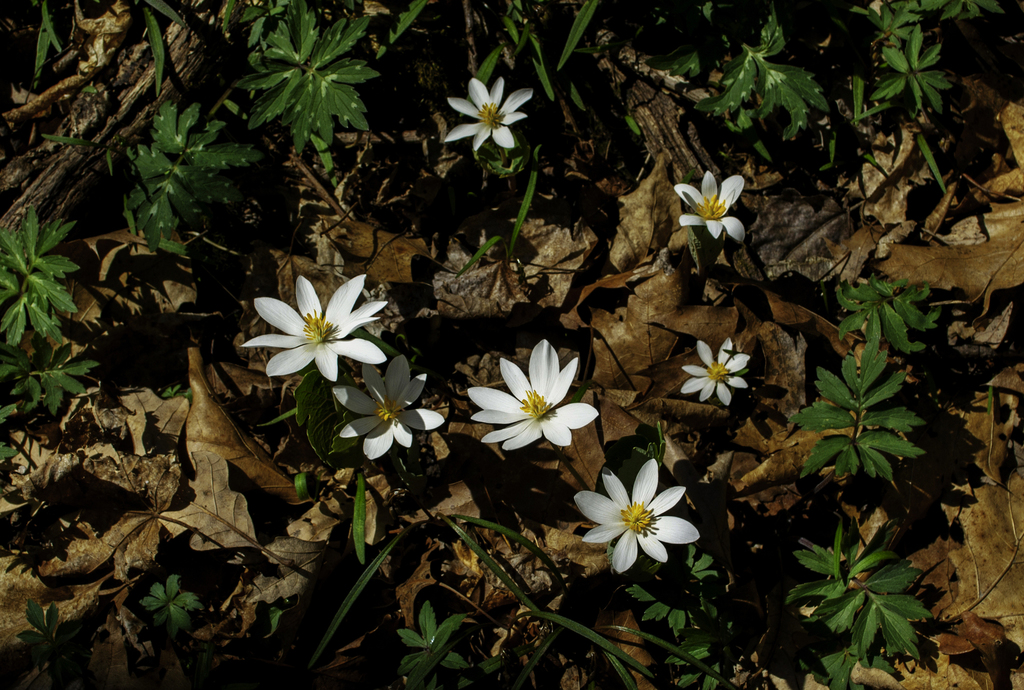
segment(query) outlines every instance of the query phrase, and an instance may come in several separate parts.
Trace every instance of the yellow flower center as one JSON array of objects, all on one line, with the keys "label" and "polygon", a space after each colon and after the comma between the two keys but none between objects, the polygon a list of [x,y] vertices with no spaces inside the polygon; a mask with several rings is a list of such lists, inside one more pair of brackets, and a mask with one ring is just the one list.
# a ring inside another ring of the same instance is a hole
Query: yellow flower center
[{"label": "yellow flower center", "polygon": [[653,518],[652,510],[646,509],[643,503],[633,503],[630,507],[620,512],[622,519],[629,529],[637,533],[645,533],[650,529]]},{"label": "yellow flower center", "polygon": [[524,404],[520,409],[532,417],[536,418],[540,418],[550,410],[552,405],[545,402],[544,398],[531,389],[527,394],[526,399],[522,401]]},{"label": "yellow flower center", "polygon": [[492,103],[488,103],[479,111],[477,116],[488,128],[493,129],[497,128],[501,126],[504,118],[499,112],[498,104]]},{"label": "yellow flower center", "polygon": [[383,402],[378,402],[376,414],[382,421],[387,422],[396,418],[401,411],[401,409],[396,402],[385,396]]},{"label": "yellow flower center", "polygon": [[716,362],[707,369],[708,376],[711,380],[719,382],[725,381],[730,376],[730,372],[724,364],[718,363]]},{"label": "yellow flower center", "polygon": [[705,220],[718,220],[724,216],[727,210],[726,204],[716,195],[708,197],[704,197],[703,202],[697,206],[696,213]]},{"label": "yellow flower center", "polygon": [[303,330],[305,337],[309,340],[315,343],[320,343],[332,339],[337,326],[325,320],[325,315],[315,311],[314,313],[305,315],[304,320],[306,325]]}]

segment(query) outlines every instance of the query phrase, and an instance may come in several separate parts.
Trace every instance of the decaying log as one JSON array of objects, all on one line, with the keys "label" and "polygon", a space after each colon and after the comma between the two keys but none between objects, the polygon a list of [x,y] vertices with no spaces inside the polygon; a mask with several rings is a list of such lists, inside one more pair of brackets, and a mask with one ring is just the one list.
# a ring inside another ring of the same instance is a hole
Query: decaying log
[{"label": "decaying log", "polygon": [[[220,0],[184,0],[181,4],[181,14],[188,27],[170,23],[163,34],[167,51],[164,80],[159,98],[154,97],[155,68],[147,40],[133,46],[123,46],[107,67],[96,75],[93,84],[98,93],[79,93],[71,98],[68,111],[55,135],[83,139],[100,144],[103,148],[61,144],[45,140],[30,149],[3,161],[0,170],[0,192],[20,188],[21,194],[0,218],[0,228],[18,228],[29,207],[35,207],[42,223],[56,219],[75,220],[77,208],[102,182],[110,180],[106,159],[108,146],[115,164],[124,157],[124,145],[139,142],[162,103],[168,100],[177,101],[199,84],[221,60],[226,44],[216,9],[223,10]],[[17,122],[12,123],[12,137],[27,136],[23,128],[32,127],[32,122]],[[141,6],[132,4],[132,12],[141,12]],[[13,131],[19,125],[23,131]]]}]

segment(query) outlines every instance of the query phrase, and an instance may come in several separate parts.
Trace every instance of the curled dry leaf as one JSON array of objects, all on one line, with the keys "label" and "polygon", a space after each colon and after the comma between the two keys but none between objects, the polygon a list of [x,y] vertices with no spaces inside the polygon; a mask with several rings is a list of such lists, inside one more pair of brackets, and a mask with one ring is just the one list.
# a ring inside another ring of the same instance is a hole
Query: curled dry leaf
[{"label": "curled dry leaf", "polygon": [[615,273],[630,271],[645,261],[648,255],[668,246],[673,234],[686,231],[679,224],[678,219],[681,214],[681,198],[673,192],[673,183],[668,174],[668,156],[663,153],[658,157],[654,168],[633,192],[618,198],[620,222],[609,252],[608,263]]}]

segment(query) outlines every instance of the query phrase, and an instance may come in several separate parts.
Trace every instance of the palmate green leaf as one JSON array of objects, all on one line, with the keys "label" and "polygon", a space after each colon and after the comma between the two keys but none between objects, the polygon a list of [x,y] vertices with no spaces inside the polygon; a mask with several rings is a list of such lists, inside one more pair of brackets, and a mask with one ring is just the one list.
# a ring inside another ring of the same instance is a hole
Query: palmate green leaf
[{"label": "palmate green leaf", "polygon": [[837,455],[852,446],[852,439],[842,435],[824,437],[816,443],[805,463],[801,471],[801,478],[818,471]]},{"label": "palmate green leaf", "polygon": [[919,457],[924,451],[905,439],[899,437],[887,431],[879,430],[861,432],[856,441],[859,446],[872,448],[898,456],[909,457]]},{"label": "palmate green leaf", "polygon": [[831,597],[822,602],[814,612],[813,618],[822,621],[832,632],[842,632],[848,630],[853,626],[855,615],[865,600],[865,592],[861,590],[849,590],[836,597]]},{"label": "palmate green leaf", "polygon": [[893,408],[869,410],[862,415],[861,423],[865,426],[878,426],[904,432],[912,431],[913,426],[918,426],[924,423],[917,415],[903,407],[891,407]]},{"label": "palmate green leaf", "polygon": [[830,598],[834,598],[845,592],[845,586],[842,581],[834,580],[820,580],[807,583],[803,583],[796,586],[788,593],[786,600],[786,604],[801,602],[815,602]]},{"label": "palmate green leaf", "polygon": [[[820,366],[817,370],[817,378],[815,385],[821,394],[829,400],[846,409],[852,411],[858,411],[858,405],[847,384],[845,384],[836,376]],[[837,428],[846,428],[844,427],[834,427]]]},{"label": "palmate green leaf", "polygon": [[819,573],[836,577],[839,575],[835,571],[833,554],[818,545],[812,545],[811,549],[798,551],[794,554],[804,567]]},{"label": "palmate green leaf", "polygon": [[703,71],[705,66],[702,62],[700,49],[692,45],[684,45],[666,55],[655,56],[648,59],[646,64],[651,68],[665,70],[674,76],[695,76]]},{"label": "palmate green leaf", "polygon": [[136,172],[137,184],[128,197],[126,207],[135,217],[136,229],[144,235],[150,248],[154,250],[161,245],[161,240],[172,235],[179,217],[191,226],[198,227],[211,212],[210,204],[241,200],[241,196],[226,177],[220,176],[219,171],[232,167],[247,166],[261,159],[263,155],[251,146],[231,143],[213,144],[226,123],[211,120],[201,131],[193,131],[199,121],[199,103],[192,104],[179,115],[176,104],[169,101],[164,103],[154,121],[152,148],[142,145],[127,152]]},{"label": "palmate green leaf", "polygon": [[797,423],[807,429],[818,431],[849,428],[855,426],[855,419],[849,411],[819,400],[791,417],[790,421]]},{"label": "palmate green leaf", "polygon": [[[876,593],[900,593],[905,591],[923,571],[913,567],[908,560],[902,560],[883,567],[873,574],[865,583],[865,587]],[[895,557],[894,553],[886,551],[880,553],[890,558]],[[869,566],[860,570],[867,570]]]},{"label": "palmate green leaf", "polygon": [[368,16],[355,20],[338,20],[320,37],[314,12],[307,7],[305,0],[294,0],[289,5],[285,19],[267,39],[268,50],[250,55],[250,63],[255,73],[240,80],[238,84],[241,88],[267,90],[253,105],[249,126],[253,128],[279,116],[283,123],[291,127],[296,150],[301,151],[314,134],[327,143],[333,139],[335,117],[342,126],[351,126],[365,130],[368,126],[364,116],[366,109],[357,92],[349,85],[361,83],[379,75],[362,61],[338,57],[350,50],[365,33],[369,22]]}]

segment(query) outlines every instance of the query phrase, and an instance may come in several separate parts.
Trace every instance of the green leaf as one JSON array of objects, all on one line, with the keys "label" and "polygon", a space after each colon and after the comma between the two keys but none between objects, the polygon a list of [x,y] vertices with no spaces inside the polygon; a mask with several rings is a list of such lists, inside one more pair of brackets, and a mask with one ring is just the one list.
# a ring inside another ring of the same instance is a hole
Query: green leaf
[{"label": "green leaf", "polygon": [[807,568],[815,572],[827,575],[835,575],[833,563],[833,554],[821,547],[816,545],[812,545],[812,549],[799,551],[794,554],[801,563]]},{"label": "green leaf", "polygon": [[855,419],[849,411],[832,405],[826,402],[814,402],[810,408],[805,408],[791,417],[790,421],[797,423],[810,430],[821,431],[832,429],[843,429],[855,426]]},{"label": "green leaf", "polygon": [[830,460],[843,451],[851,448],[852,440],[848,436],[839,435],[825,437],[817,442],[801,471],[801,477],[814,473],[824,467]]},{"label": "green leaf", "polygon": [[851,628],[854,622],[854,616],[864,601],[865,592],[861,590],[853,590],[845,592],[837,597],[827,599],[818,606],[814,613],[814,618],[820,620],[834,632],[842,632]]},{"label": "green leaf", "polygon": [[[896,563],[887,565],[877,571],[865,582],[865,586],[870,590],[877,593],[897,593],[905,591],[922,572],[918,569],[912,567],[909,561],[903,560]],[[892,552],[882,552],[888,554]]]},{"label": "green leaf", "polygon": [[376,57],[378,59],[385,53],[388,47],[393,46],[395,42],[414,22],[419,15],[427,5],[429,0],[413,0],[405,11],[400,14],[396,25],[390,29],[388,37],[387,45],[382,45],[378,50]]},{"label": "green leaf", "polygon": [[154,81],[156,96],[159,97],[163,81],[163,75],[165,63],[165,49],[163,41],[163,36],[159,26],[155,18],[148,8],[142,8],[143,17],[147,28],[147,34],[154,59]]},{"label": "green leaf", "polygon": [[560,71],[575,49],[592,19],[597,7],[599,0],[588,0],[579,11],[570,30],[566,43],[556,68],[556,71]]}]

